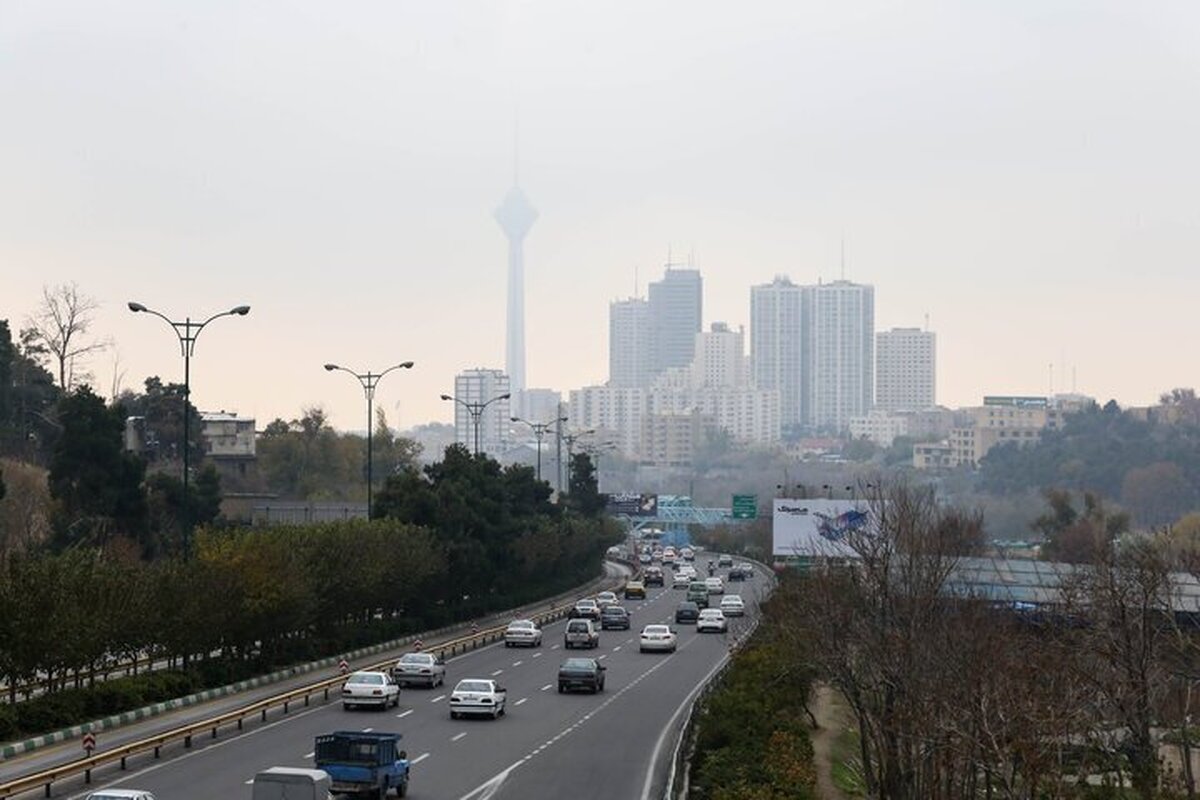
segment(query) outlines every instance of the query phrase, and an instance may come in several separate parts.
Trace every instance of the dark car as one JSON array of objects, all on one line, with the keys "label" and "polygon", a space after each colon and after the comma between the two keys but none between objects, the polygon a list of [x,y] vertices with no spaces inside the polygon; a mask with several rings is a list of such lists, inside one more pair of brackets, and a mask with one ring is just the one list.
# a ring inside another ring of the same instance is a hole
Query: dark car
[{"label": "dark car", "polygon": [[630,629],[630,614],[626,609],[620,606],[607,606],[601,610],[601,630],[620,629],[626,630]]},{"label": "dark car", "polygon": [[679,604],[675,613],[675,621],[677,624],[688,623],[694,623],[698,620],[700,611],[698,604],[691,601],[684,601]]},{"label": "dark car", "polygon": [[561,664],[558,675],[558,692],[563,693],[576,689],[587,689],[594,693],[604,691],[606,668],[595,659],[589,658],[569,658]]},{"label": "dark car", "polygon": [[727,580],[731,582],[740,581],[745,581],[746,576],[741,567],[739,566],[735,566],[729,569]]},{"label": "dark car", "polygon": [[645,586],[664,586],[664,575],[663,570],[659,567],[652,566],[645,569],[643,577]]}]

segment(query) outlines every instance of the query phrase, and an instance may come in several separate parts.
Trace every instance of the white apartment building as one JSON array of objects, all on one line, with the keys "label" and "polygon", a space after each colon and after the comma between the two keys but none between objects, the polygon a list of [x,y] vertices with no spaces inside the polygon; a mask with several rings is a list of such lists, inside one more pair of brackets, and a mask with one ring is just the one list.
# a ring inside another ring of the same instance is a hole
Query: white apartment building
[{"label": "white apartment building", "polygon": [[893,328],[892,330],[876,333],[876,367],[875,406],[885,411],[914,411],[932,408],[936,405],[936,333],[915,328]]},{"label": "white apartment building", "polygon": [[693,386],[711,388],[743,388],[749,385],[748,367],[745,352],[745,336],[743,330],[732,331],[726,323],[716,322],[711,325],[710,331],[697,333],[695,337],[695,348],[691,368]]},{"label": "white apartment building", "polygon": [[509,376],[503,371],[498,369],[475,368],[458,374],[455,378],[454,401],[456,442],[465,445],[469,451],[475,452],[477,435],[479,452],[496,457],[507,449],[512,416],[510,399],[502,397],[510,392]]},{"label": "white apartment building", "polygon": [[874,358],[874,295],[872,286],[840,280],[804,288],[812,294],[811,314],[805,326],[806,337],[811,349],[811,376],[808,423],[814,428],[841,431],[847,430],[850,418],[865,416],[873,402]]},{"label": "white apartment building", "polygon": [[568,416],[572,429],[596,429],[597,437],[613,441],[623,455],[632,458],[637,457],[641,446],[642,428],[647,409],[648,390],[641,388],[626,388],[606,386],[591,386],[570,391]]},{"label": "white apartment building", "polygon": [[806,303],[811,305],[811,294],[785,277],[777,276],[772,283],[752,287],[750,317],[750,371],[753,384],[760,389],[779,391],[782,425],[788,427],[805,424],[808,420],[806,403],[809,393],[809,367],[805,350],[804,323],[807,316]]},{"label": "white apartment building", "polygon": [[609,385],[618,388],[643,388],[649,386],[652,377],[655,354],[649,302],[644,299],[633,298],[623,301],[615,301],[610,304],[609,324]]},{"label": "white apartment building", "polygon": [[714,426],[725,431],[732,439],[745,444],[763,445],[776,443],[781,439],[780,405],[778,391],[746,388],[710,388],[670,389],[657,387],[649,392],[647,411],[651,414],[681,414],[694,411],[711,419]]},{"label": "white apartment building", "polygon": [[871,410],[866,416],[852,417],[849,421],[849,431],[852,439],[866,439],[880,447],[886,448],[891,446],[896,438],[908,435],[910,419],[909,415],[895,414],[877,408]]}]

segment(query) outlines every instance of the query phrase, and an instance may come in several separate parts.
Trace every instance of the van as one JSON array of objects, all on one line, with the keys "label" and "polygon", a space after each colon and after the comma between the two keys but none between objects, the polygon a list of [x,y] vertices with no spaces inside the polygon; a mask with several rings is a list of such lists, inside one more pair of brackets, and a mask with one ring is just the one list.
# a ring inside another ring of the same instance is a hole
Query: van
[{"label": "van", "polygon": [[689,584],[685,600],[696,603],[701,608],[707,608],[709,604],[709,589],[706,581],[693,581]]},{"label": "van", "polygon": [[255,774],[252,787],[252,800],[333,800],[331,792],[331,779],[324,770],[284,767],[273,767]]},{"label": "van", "polygon": [[568,621],[564,637],[564,649],[570,649],[575,647],[594,648],[599,646],[599,634],[595,629],[592,620],[588,619],[577,618]]}]

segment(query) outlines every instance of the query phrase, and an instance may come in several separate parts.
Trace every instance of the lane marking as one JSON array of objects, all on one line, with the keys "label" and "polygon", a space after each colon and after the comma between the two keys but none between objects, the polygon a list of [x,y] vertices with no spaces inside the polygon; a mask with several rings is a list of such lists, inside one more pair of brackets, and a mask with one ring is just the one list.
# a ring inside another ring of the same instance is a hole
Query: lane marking
[{"label": "lane marking", "polygon": [[597,657],[597,661],[602,660],[606,658],[607,656],[606,654],[602,654],[598,656]]},{"label": "lane marking", "polygon": [[430,756],[429,751],[418,756],[410,762],[411,766],[417,764],[426,759]]},{"label": "lane marking", "polygon": [[362,730],[362,732],[371,732],[375,731],[373,727],[367,727]]},{"label": "lane marking", "polygon": [[461,732],[450,738],[452,742],[458,741],[465,737],[468,734],[465,732]]},{"label": "lane marking", "polygon": [[522,698],[514,703],[514,706],[519,706],[526,702],[527,702],[528,698]]},{"label": "lane marking", "polygon": [[305,760],[307,760],[311,759],[315,756],[315,752],[310,752],[301,757]]},{"label": "lane marking", "polygon": [[538,658],[542,656],[542,653],[538,652],[540,653],[537,653],[533,654],[532,658]]},{"label": "lane marking", "polygon": [[523,663],[522,659],[512,663],[512,667],[517,667],[523,664]]},{"label": "lane marking", "polygon": [[497,669],[491,673],[491,676],[494,677],[499,675],[503,673],[504,669]]},{"label": "lane marking", "polygon": [[618,645],[613,648],[614,653],[615,652],[619,651],[622,649],[622,645]]},{"label": "lane marking", "polygon": [[541,687],[540,691],[546,691],[552,688],[553,684],[546,684],[545,686]]},{"label": "lane marking", "polygon": [[435,703],[439,702],[444,699],[445,699],[446,695],[442,694],[430,700],[431,703]]},{"label": "lane marking", "polygon": [[557,644],[553,645],[552,644],[551,650],[555,650],[559,649],[559,645]]},{"label": "lane marking", "polygon": [[413,713],[413,709],[410,709],[396,715],[397,718],[403,718]]}]

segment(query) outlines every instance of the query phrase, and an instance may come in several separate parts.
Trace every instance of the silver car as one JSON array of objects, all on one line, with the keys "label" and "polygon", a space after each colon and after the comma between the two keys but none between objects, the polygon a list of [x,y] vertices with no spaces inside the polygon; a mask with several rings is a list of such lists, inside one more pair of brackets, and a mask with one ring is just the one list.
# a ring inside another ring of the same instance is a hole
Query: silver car
[{"label": "silver car", "polygon": [[507,627],[504,634],[505,647],[521,646],[540,647],[542,640],[542,632],[532,620],[525,619],[512,621]]},{"label": "silver car", "polygon": [[494,719],[504,715],[506,703],[506,690],[492,679],[463,679],[455,687],[450,698],[450,717],[455,720],[461,715],[483,715],[490,716]]},{"label": "silver car", "polygon": [[392,668],[391,672],[392,676],[401,687],[413,684],[427,685],[431,688],[444,684],[446,668],[444,659],[431,653],[421,652],[411,652],[403,655]]}]

